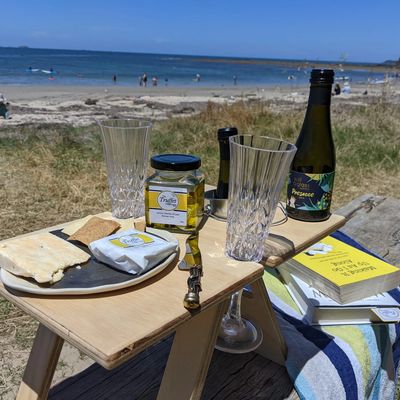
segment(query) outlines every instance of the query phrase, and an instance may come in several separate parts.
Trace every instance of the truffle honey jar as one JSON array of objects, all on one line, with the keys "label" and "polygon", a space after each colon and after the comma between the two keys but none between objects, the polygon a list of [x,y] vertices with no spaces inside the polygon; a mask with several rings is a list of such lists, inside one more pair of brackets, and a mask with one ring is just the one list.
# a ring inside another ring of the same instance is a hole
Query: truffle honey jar
[{"label": "truffle honey jar", "polygon": [[164,229],[177,232],[190,232],[195,230],[204,211],[204,176],[200,169],[201,164],[201,160],[198,156],[183,154],[161,154],[151,157],[151,166],[156,171],[146,180],[145,189],[145,208],[146,226],[159,229]]}]

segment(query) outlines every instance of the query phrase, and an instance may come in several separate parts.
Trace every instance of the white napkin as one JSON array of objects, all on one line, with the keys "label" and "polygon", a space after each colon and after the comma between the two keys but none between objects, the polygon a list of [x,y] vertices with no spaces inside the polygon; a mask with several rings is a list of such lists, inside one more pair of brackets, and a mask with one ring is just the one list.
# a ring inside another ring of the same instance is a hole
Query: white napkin
[{"label": "white napkin", "polygon": [[168,241],[157,236],[133,229],[128,230],[114,234],[90,243],[89,248],[96,259],[117,269],[133,274],[140,274],[150,269],[177,250],[178,246],[178,240]]}]

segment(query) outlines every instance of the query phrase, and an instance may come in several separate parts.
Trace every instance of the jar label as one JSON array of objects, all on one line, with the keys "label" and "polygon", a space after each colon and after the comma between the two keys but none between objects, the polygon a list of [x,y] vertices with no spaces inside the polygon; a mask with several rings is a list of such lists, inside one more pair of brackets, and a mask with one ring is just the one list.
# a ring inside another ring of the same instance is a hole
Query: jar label
[{"label": "jar label", "polygon": [[149,222],[152,223],[166,224],[180,226],[187,226],[187,202],[188,192],[186,188],[178,188],[165,186],[156,186],[150,185],[148,194]]},{"label": "jar label", "polygon": [[289,180],[287,194],[287,206],[300,210],[313,211],[319,211],[326,210],[330,208],[333,187],[334,177],[334,172],[322,174],[308,174],[292,171],[289,173]]},{"label": "jar label", "polygon": [[109,240],[113,245],[124,248],[133,247],[138,247],[147,245],[153,243],[154,241],[152,238],[144,233],[137,233],[139,234],[134,233],[136,234],[125,235],[112,239]]}]

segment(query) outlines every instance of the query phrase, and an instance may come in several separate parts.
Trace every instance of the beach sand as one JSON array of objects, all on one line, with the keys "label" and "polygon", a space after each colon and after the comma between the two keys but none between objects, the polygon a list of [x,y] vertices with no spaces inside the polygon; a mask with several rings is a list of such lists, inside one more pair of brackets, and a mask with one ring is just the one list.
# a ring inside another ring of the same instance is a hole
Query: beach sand
[{"label": "beach sand", "polygon": [[[292,84],[288,86],[262,87],[221,87],[217,88],[197,87],[133,87],[111,86],[100,87],[84,86],[19,86],[5,85],[0,88],[0,92],[4,94],[10,103],[10,109],[11,119],[7,120],[0,119],[0,126],[9,125],[52,123],[61,123],[82,126],[90,125],[96,121],[111,117],[131,117],[161,120],[176,116],[190,115],[198,112],[205,108],[208,102],[221,103],[232,103],[238,101],[249,101],[257,99],[268,102],[274,105],[284,105],[288,103],[306,103],[309,87]],[[392,102],[400,102],[400,82],[391,82],[390,86],[386,85],[352,85],[352,94],[343,94],[334,97],[334,101],[340,101],[365,104],[383,95],[390,95]],[[368,95],[362,95],[367,89]]]}]

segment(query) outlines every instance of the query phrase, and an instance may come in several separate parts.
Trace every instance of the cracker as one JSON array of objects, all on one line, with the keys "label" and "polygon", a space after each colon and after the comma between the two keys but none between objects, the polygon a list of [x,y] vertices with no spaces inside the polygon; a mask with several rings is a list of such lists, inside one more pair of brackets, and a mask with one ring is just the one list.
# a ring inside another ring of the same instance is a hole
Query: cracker
[{"label": "cracker", "polygon": [[69,236],[76,232],[79,229],[87,222],[93,217],[93,215],[89,215],[85,217],[72,222],[67,225],[61,232]]},{"label": "cracker", "polygon": [[120,224],[114,221],[100,218],[98,217],[92,217],[80,228],[67,239],[70,240],[75,240],[80,242],[88,246],[91,242],[102,238],[108,236],[116,231],[120,226]]}]

